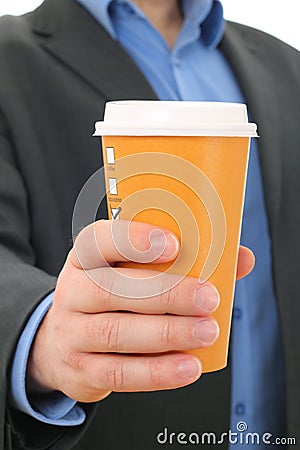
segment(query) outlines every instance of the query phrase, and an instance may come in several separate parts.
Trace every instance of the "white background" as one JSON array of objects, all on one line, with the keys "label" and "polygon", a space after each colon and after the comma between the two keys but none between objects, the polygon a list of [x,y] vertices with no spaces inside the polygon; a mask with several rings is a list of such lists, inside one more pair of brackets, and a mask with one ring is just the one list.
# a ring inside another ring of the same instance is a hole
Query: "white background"
[{"label": "white background", "polygon": [[[239,22],[265,31],[275,36],[300,50],[299,12],[299,0],[222,0],[224,8],[225,16],[227,19]],[[17,15],[34,9],[43,2],[40,0],[0,0],[0,16],[6,14],[12,14]]]}]

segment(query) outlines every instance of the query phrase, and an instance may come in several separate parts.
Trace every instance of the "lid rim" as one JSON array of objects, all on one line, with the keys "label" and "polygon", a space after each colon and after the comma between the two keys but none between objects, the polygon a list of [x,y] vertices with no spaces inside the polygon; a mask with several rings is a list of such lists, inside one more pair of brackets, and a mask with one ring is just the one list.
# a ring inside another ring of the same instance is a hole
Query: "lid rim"
[{"label": "lid rim", "polygon": [[200,136],[204,135],[219,136],[225,135],[240,136],[248,136],[252,137],[257,136],[257,128],[256,124],[248,122],[247,108],[245,104],[241,103],[217,102],[187,101],[127,100],[106,102],[104,120],[96,122],[94,136],[115,135],[134,136],[132,135],[149,136],[184,136],[189,135]]},{"label": "lid rim", "polygon": [[224,135],[257,137],[257,126],[253,123],[238,124],[235,128],[234,124],[214,124],[209,126],[206,124],[202,124],[198,127],[171,128],[161,127],[152,127],[146,130],[145,127],[131,126],[122,126],[122,128],[116,124],[108,124],[104,122],[97,122],[93,136],[105,136],[109,135],[120,136],[131,136],[135,135],[140,136],[189,136],[187,135],[196,136],[220,136]]},{"label": "lid rim", "polygon": [[145,137],[149,136],[170,137],[191,136],[196,137],[213,137],[217,136],[222,137],[222,136],[241,137],[260,137],[256,132],[240,132],[240,133],[229,131],[225,131],[219,130],[221,131],[213,133],[208,131],[200,133],[195,131],[178,133],[169,133],[169,134],[161,132],[145,133],[135,131],[123,133],[118,132],[114,131],[106,131],[102,133],[95,133],[91,136],[97,137],[114,136],[136,136]]}]

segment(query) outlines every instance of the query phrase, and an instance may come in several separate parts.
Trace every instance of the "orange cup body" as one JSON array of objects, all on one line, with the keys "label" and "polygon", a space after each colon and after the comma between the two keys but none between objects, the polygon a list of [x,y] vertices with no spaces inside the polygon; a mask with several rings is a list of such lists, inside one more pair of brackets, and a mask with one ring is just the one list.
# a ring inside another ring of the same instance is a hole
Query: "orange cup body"
[{"label": "orange cup body", "polygon": [[201,282],[208,279],[216,286],[220,294],[221,300],[218,310],[213,314],[220,327],[220,337],[210,348],[191,350],[187,352],[197,355],[202,363],[204,372],[212,372],[226,367],[232,311],[246,178],[250,137],[190,136],[106,136],[102,138],[106,180],[108,210],[110,219],[121,219],[145,222],[166,228],[175,233],[181,241],[181,250],[176,262],[168,264],[155,264],[121,263],[122,267],[136,267],[169,272],[199,278]]}]

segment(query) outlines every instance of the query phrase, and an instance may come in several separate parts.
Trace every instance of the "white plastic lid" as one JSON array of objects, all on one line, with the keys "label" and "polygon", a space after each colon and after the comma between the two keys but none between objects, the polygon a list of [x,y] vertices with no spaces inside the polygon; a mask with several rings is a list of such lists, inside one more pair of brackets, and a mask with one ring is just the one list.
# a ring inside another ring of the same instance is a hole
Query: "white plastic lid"
[{"label": "white plastic lid", "polygon": [[257,128],[256,124],[248,122],[247,109],[246,105],[238,103],[212,102],[172,101],[114,101],[106,103],[104,119],[103,121],[96,122],[94,136],[116,135],[131,136],[232,136],[240,137],[243,136],[253,137],[257,136]]}]

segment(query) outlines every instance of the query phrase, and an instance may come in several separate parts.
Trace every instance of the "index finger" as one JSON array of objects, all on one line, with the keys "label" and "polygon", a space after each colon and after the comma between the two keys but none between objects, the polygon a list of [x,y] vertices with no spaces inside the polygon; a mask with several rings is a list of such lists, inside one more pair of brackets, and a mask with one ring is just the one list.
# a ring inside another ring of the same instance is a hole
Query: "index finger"
[{"label": "index finger", "polygon": [[119,220],[100,220],[86,227],[80,232],[70,253],[68,259],[71,264],[77,268],[87,270],[104,267],[113,263],[130,261],[144,263],[157,263],[168,262],[175,258],[179,250],[179,242],[176,236],[172,233],[164,228],[144,223]]}]

